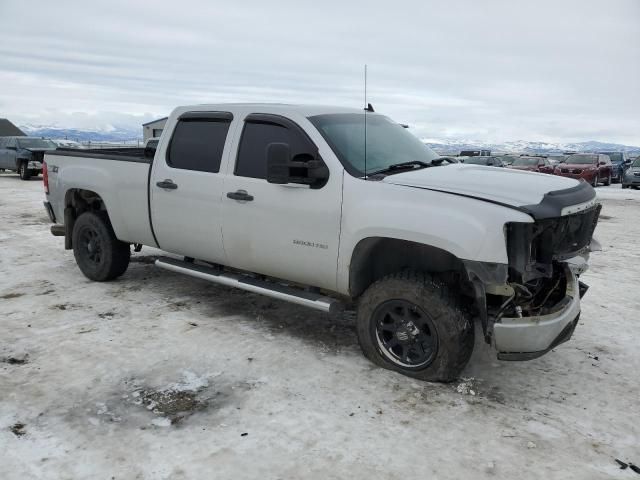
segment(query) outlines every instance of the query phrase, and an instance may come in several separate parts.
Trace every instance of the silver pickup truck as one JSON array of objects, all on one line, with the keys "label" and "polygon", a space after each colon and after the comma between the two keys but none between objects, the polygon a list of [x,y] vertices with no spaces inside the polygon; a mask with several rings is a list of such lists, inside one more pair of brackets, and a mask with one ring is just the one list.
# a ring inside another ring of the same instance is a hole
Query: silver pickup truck
[{"label": "silver pickup truck", "polygon": [[562,177],[492,167],[458,164],[437,155],[395,121],[374,112],[330,107],[252,104],[181,106],[171,113],[156,150],[79,151],[59,150],[45,155],[46,208],[54,224],[53,233],[65,236],[65,247],[73,250],[79,268],[88,278],[99,281],[111,280],[126,272],[131,247],[153,246],[180,256],[158,259],[157,267],[289,301],[331,313],[348,304],[357,304],[357,337],[366,356],[379,365],[423,380],[453,380],[469,360],[474,344],[475,321],[485,341],[494,347],[500,360],[523,360],[540,356],[571,337],[580,313],[580,299],[587,288],[577,279],[585,269],[600,208],[591,185]]}]

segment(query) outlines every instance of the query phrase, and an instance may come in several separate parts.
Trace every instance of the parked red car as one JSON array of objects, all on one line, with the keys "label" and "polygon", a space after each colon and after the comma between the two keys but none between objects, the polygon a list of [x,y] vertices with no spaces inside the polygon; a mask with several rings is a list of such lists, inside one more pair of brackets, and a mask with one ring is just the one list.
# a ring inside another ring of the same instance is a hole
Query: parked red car
[{"label": "parked red car", "polygon": [[610,185],[612,180],[613,167],[609,157],[601,154],[573,154],[566,157],[565,161],[556,166],[554,174],[577,179],[583,179],[595,187],[600,183],[604,183],[604,185]]},{"label": "parked red car", "polygon": [[509,168],[523,170],[531,171],[550,174],[554,173],[554,166],[550,163],[548,159],[544,157],[531,157],[523,156],[521,157],[515,157],[513,162]]}]

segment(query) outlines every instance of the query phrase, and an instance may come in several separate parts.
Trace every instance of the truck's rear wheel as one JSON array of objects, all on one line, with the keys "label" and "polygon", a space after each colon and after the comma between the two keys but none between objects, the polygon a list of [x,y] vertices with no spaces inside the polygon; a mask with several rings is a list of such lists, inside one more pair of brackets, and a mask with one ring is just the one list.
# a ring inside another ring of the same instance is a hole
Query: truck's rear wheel
[{"label": "truck's rear wheel", "polygon": [[451,381],[456,379],[470,358],[474,343],[474,332],[473,325],[460,308],[460,302],[445,286],[426,274],[407,271],[387,276],[371,285],[360,299],[357,318],[357,331],[360,345],[366,357],[381,367],[393,370],[414,378],[430,381]]},{"label": "truck's rear wheel", "polygon": [[21,161],[19,165],[19,168],[18,172],[21,180],[29,180],[31,177],[31,171],[28,167],[28,163],[25,161]]},{"label": "truck's rear wheel", "polygon": [[78,217],[73,227],[72,240],[74,255],[79,268],[86,277],[95,281],[107,281],[117,278],[125,272],[130,260],[130,245],[116,238],[107,216],[103,213],[85,212]]}]

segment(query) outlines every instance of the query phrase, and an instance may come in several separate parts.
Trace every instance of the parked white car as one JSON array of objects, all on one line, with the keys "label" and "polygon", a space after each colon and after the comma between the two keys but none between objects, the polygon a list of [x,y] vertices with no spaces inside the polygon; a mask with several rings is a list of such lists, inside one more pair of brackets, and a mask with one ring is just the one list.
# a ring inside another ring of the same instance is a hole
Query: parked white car
[{"label": "parked white car", "polygon": [[159,258],[158,267],[331,312],[347,304],[357,303],[357,333],[364,354],[376,364],[419,379],[449,381],[457,377],[468,361],[474,345],[474,319],[486,342],[494,345],[499,359],[522,360],[538,357],[569,338],[578,322],[581,296],[587,288],[577,278],[584,271],[600,209],[593,188],[584,182],[549,175],[446,162],[401,126],[385,116],[359,110],[328,107],[255,104],[180,106],[169,117],[153,159],[134,149],[47,153],[45,170],[46,208],[54,225],[52,233],[65,236],[65,247],[73,250],[79,269],[91,280],[106,281],[122,275],[128,267],[131,245],[156,247],[185,258]]}]

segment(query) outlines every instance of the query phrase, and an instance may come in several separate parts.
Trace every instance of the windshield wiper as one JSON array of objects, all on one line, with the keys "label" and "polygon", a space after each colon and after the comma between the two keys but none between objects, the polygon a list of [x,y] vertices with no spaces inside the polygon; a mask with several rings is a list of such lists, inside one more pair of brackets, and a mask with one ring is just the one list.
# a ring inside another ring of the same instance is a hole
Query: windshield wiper
[{"label": "windshield wiper", "polygon": [[389,165],[383,169],[375,171],[367,175],[388,174],[397,173],[398,171],[410,169],[418,169],[430,167],[432,166],[431,162],[415,161],[408,161]]}]

